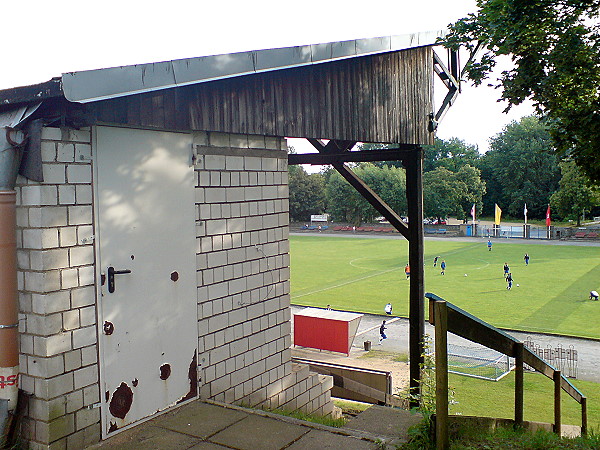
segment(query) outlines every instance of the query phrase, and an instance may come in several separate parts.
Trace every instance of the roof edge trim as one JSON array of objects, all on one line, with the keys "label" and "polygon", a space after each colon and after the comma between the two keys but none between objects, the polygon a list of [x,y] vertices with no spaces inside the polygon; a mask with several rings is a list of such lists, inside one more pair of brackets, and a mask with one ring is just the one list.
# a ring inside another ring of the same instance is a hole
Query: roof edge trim
[{"label": "roof edge trim", "polygon": [[66,99],[73,102],[86,103],[183,86],[259,73],[312,65],[412,48],[436,45],[438,39],[446,34],[446,30],[439,30],[401,35],[297,46],[209,56],[85,71],[65,73],[62,76],[62,88]]}]

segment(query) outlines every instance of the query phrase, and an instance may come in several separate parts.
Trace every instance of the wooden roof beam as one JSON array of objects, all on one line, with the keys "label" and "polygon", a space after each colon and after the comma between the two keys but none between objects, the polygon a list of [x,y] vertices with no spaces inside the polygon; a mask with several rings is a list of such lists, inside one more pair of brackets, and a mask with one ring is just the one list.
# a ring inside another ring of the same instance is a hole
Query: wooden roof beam
[{"label": "wooden roof beam", "polygon": [[318,153],[292,154],[288,155],[288,164],[293,165],[303,164],[318,165],[324,165],[336,163],[355,162],[397,161],[402,160],[415,149],[415,145],[407,145],[397,148],[390,149],[355,151],[349,151],[333,153]]},{"label": "wooden roof beam", "polygon": [[[395,228],[407,239],[409,239],[409,228],[396,212],[388,205],[361,179],[349,168],[343,163],[335,161],[332,165],[367,201]],[[321,153],[326,154],[349,154],[348,150],[354,146],[357,142],[345,141],[330,141],[325,146],[320,140],[314,139],[308,139],[311,144]]]}]

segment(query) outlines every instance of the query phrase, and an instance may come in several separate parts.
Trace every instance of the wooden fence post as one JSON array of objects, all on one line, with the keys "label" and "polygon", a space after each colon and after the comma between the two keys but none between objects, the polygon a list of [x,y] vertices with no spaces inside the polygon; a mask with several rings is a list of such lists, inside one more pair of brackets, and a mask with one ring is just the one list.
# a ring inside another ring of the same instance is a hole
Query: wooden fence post
[{"label": "wooden fence post", "polygon": [[524,345],[521,341],[515,344],[515,418],[515,426],[522,427],[523,423],[524,399],[524,360],[523,362]]},{"label": "wooden fence post", "polygon": [[554,390],[554,432],[560,436],[561,434],[561,370],[557,370],[553,372]]},{"label": "wooden fence post", "polygon": [[435,354],[436,398],[436,448],[439,450],[445,450],[449,448],[448,425],[448,370],[447,347],[447,306],[445,301],[436,301],[434,306],[435,324]]},{"label": "wooden fence post", "polygon": [[582,415],[581,435],[586,437],[587,433],[587,399],[586,397],[582,397],[581,401]]}]

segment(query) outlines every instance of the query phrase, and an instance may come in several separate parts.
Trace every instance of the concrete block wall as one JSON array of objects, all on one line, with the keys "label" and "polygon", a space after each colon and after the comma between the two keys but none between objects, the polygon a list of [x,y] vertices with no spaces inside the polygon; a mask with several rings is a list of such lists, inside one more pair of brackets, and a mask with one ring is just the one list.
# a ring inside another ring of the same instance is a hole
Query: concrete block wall
[{"label": "concrete block wall", "polygon": [[193,141],[197,152],[196,171],[198,308],[200,396],[204,398],[231,403],[272,408],[300,409],[306,412],[328,414],[334,409],[330,397],[331,384],[316,375],[292,365],[290,348],[291,344],[289,266],[287,145],[285,139],[216,133],[196,133]]},{"label": "concrete block wall", "polygon": [[62,130],[58,128],[43,128],[41,149],[43,164],[44,183],[38,183],[19,177],[17,191],[17,216],[18,274],[20,310],[19,322],[20,338],[20,388],[31,395],[22,430],[22,438],[29,442],[30,448],[82,448],[100,439],[100,409],[91,407],[100,401],[96,321],[93,229],[91,141],[89,129],[75,130]]},{"label": "concrete block wall", "polygon": [[[193,140],[198,152],[196,163],[196,181],[199,379],[200,397],[233,403],[272,408],[300,409],[310,413],[328,414],[335,410],[330,399],[331,379],[308,372],[307,366],[292,365],[290,324],[287,159],[285,139],[212,133],[196,133]],[[92,176],[91,129],[75,129],[43,128],[41,149],[45,182],[39,183],[19,177],[17,188],[17,232],[20,315],[20,388],[30,395],[21,437],[32,448],[83,448],[101,439],[99,369],[98,362]]]}]

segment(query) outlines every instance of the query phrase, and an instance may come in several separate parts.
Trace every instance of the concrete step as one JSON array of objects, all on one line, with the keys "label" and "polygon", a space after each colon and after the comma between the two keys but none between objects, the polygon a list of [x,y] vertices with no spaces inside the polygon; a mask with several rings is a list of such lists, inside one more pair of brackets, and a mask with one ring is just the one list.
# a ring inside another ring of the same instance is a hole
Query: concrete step
[{"label": "concrete step", "polygon": [[388,438],[385,440],[391,444],[398,444],[408,441],[408,428],[419,423],[423,418],[421,414],[398,408],[388,407],[373,405],[349,421],[344,427],[351,430],[362,431]]}]

